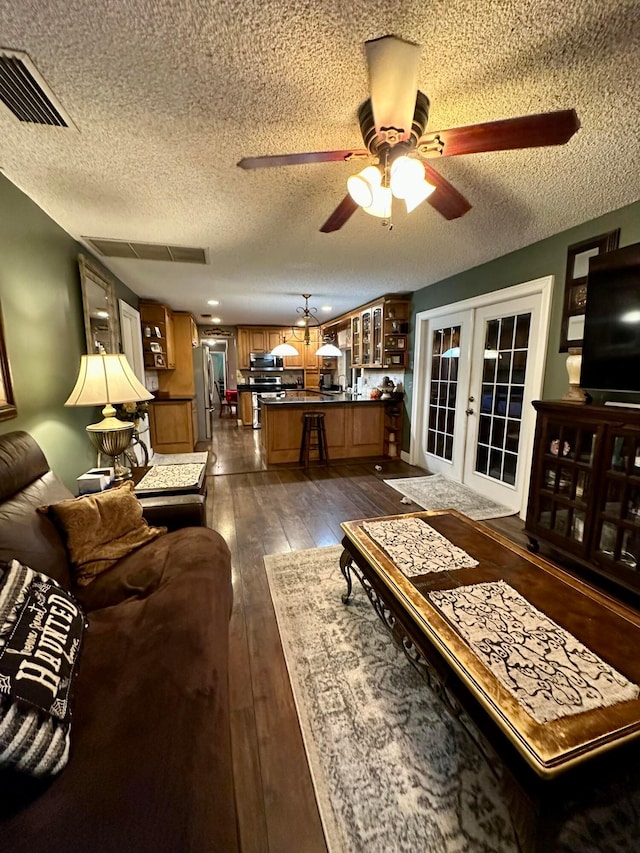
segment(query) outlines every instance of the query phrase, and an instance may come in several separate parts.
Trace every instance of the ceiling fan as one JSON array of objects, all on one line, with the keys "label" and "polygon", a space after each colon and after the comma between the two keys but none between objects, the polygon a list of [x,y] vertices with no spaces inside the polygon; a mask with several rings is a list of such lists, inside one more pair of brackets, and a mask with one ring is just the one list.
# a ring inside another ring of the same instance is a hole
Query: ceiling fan
[{"label": "ceiling fan", "polygon": [[321,232],[332,232],[340,229],[360,205],[368,213],[389,221],[392,195],[405,200],[409,211],[425,200],[445,218],[451,220],[464,215],[471,207],[467,199],[427,162],[427,158],[565,144],[581,126],[575,110],[568,109],[425,133],[429,115],[430,99],[416,88],[420,47],[395,36],[386,36],[365,43],[371,96],[359,109],[359,122],[366,149],[313,152],[244,158],[236,165],[248,169],[336,161],[372,160],[373,164],[348,180],[349,192],[321,227]]}]

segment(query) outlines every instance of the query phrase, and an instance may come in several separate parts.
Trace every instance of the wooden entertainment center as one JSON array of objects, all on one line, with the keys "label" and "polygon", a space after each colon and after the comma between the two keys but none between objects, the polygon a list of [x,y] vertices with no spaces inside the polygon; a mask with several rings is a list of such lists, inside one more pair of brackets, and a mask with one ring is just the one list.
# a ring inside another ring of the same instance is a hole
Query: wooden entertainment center
[{"label": "wooden entertainment center", "polygon": [[537,551],[541,541],[547,543],[560,553],[619,586],[640,594],[640,408],[537,401],[534,405],[537,415],[529,500],[525,529],[532,551]]}]

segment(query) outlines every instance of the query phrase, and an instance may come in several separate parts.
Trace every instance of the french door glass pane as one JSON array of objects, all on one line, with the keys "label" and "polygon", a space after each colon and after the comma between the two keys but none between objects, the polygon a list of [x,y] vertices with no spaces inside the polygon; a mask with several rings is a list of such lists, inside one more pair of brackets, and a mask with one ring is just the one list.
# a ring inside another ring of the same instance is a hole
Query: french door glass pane
[{"label": "french door glass pane", "polygon": [[526,313],[486,321],[485,329],[485,343],[482,373],[482,387],[479,411],[480,415],[475,468],[476,472],[514,486],[516,481],[528,347],[531,315]]},{"label": "french door glass pane", "polygon": [[451,461],[453,457],[453,438],[455,426],[455,413],[458,391],[458,367],[459,361],[460,325],[434,330],[432,336],[431,371],[429,395],[430,405],[428,416],[427,451],[433,455]]}]

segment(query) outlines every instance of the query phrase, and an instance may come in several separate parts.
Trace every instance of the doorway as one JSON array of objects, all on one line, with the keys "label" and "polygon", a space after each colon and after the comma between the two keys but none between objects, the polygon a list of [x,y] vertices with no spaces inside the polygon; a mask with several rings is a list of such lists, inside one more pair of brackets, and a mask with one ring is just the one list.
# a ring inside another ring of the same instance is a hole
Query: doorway
[{"label": "doorway", "polygon": [[451,305],[419,313],[416,317],[415,388],[412,410],[411,463],[434,473],[442,473],[525,516],[535,416],[531,402],[541,396],[543,379],[553,278],[550,276]]}]

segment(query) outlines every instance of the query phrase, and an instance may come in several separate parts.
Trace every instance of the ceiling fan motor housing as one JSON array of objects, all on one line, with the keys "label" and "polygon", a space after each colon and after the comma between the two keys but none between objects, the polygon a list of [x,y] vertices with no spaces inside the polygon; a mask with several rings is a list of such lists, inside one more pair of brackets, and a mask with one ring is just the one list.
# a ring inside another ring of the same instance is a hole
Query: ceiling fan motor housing
[{"label": "ceiling fan motor housing", "polygon": [[372,106],[370,98],[359,107],[358,115],[360,127],[364,144],[373,156],[379,156],[383,148],[391,148],[397,144],[404,143],[403,148],[408,145],[410,149],[414,149],[419,139],[423,136],[429,116],[430,101],[424,93],[418,91],[411,129],[408,131],[404,128],[387,128],[383,139],[376,132]]}]

